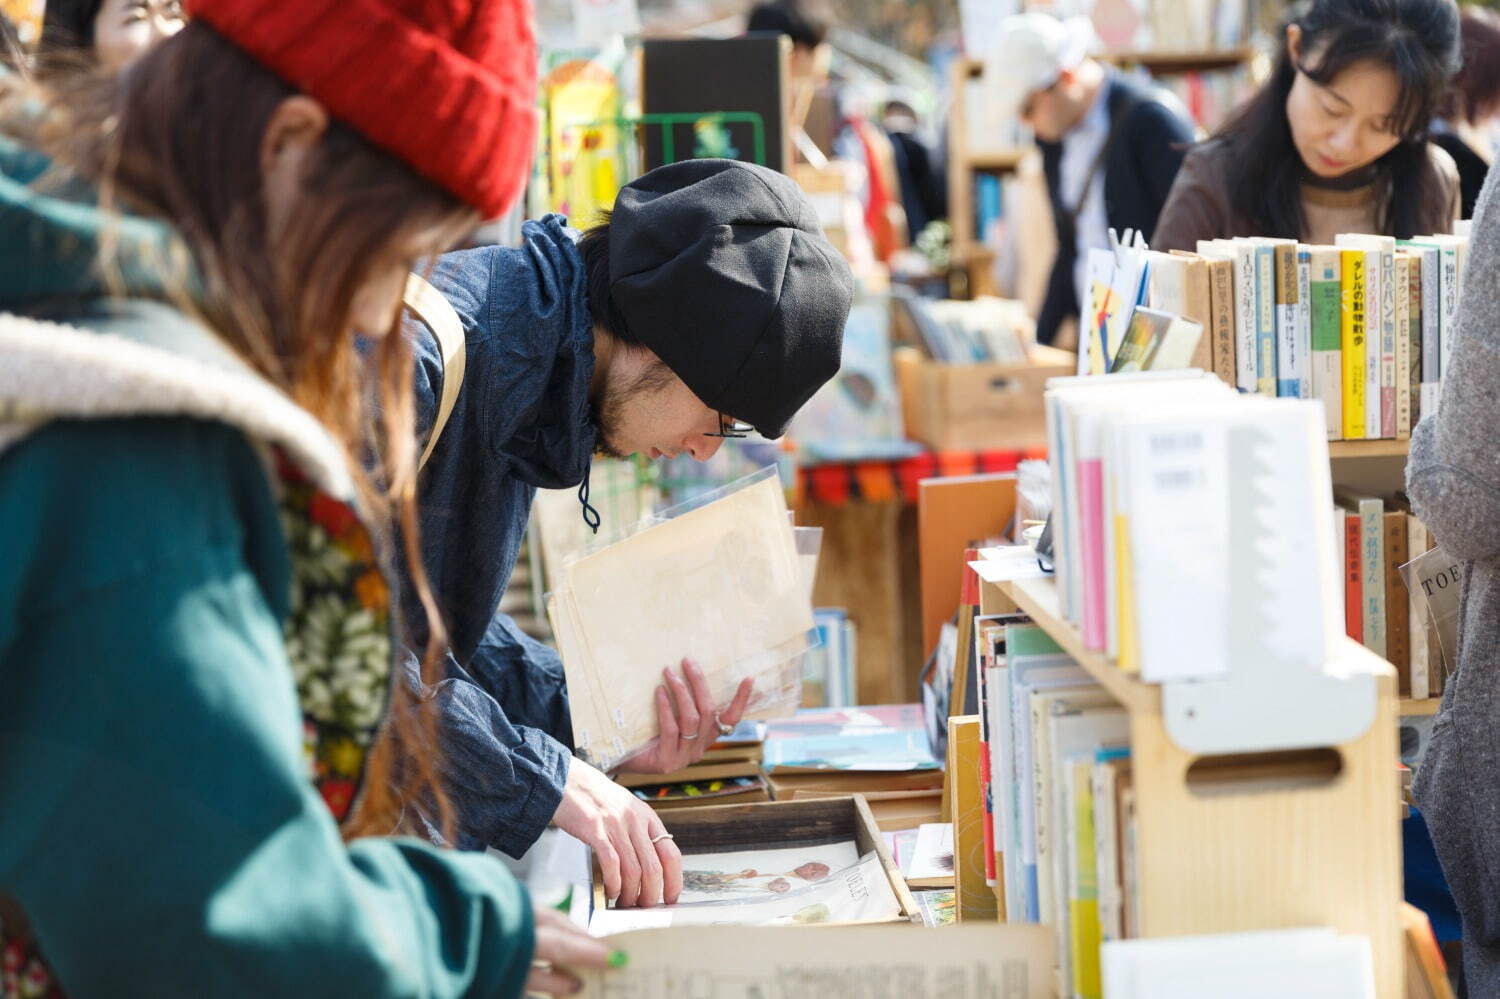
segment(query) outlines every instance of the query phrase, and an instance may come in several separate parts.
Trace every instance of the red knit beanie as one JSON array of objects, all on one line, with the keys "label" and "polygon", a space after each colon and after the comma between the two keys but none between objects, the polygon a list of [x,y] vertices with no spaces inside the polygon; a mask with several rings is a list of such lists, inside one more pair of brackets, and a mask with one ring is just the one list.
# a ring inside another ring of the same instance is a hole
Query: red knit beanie
[{"label": "red knit beanie", "polygon": [[325,105],[334,116],[492,219],[505,213],[522,190],[534,151],[537,120],[535,101],[537,55],[529,0],[187,0],[188,16],[205,22],[286,81]]}]

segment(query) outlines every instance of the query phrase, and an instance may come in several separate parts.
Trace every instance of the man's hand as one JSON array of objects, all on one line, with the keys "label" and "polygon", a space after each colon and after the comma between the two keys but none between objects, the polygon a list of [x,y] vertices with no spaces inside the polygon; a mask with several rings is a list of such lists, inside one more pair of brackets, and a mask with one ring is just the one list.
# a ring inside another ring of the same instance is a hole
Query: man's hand
[{"label": "man's hand", "polygon": [[655,697],[661,734],[639,752],[624,761],[617,769],[630,773],[667,774],[699,762],[708,748],[721,734],[720,724],[731,729],[741,720],[753,690],[753,680],[747,678],[741,682],[732,701],[725,707],[716,709],[701,669],[692,660],[684,659],[681,664],[681,675],[670,669],[663,670],[665,683],[657,688]]},{"label": "man's hand", "polygon": [[655,811],[597,769],[576,758],[570,764],[562,800],[554,816],[555,825],[592,847],[602,869],[607,897],[621,907],[653,906],[661,902],[676,903],[682,888],[681,853],[670,838]]},{"label": "man's hand", "polygon": [[544,906],[534,906],[535,945],[533,965],[526,984],[526,995],[541,994],[553,996],[572,995],[580,991],[581,983],[577,971],[602,970],[610,966],[610,948],[604,942],[591,937],[560,913]]}]

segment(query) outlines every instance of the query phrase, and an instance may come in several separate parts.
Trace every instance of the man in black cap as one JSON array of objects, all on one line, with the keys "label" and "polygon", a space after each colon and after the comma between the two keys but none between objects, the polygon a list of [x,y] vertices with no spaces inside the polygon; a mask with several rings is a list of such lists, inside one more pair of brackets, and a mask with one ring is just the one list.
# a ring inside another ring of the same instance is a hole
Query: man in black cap
[{"label": "man in black cap", "polygon": [[[423,693],[438,710],[443,785],[454,815],[452,834],[460,848],[494,847],[519,857],[553,821],[596,850],[610,895],[625,905],[675,901],[681,886],[680,855],[652,810],[592,766],[573,758],[562,666],[553,651],[526,636],[497,607],[524,537],[535,489],[578,486],[583,516],[597,528],[597,515],[588,504],[588,470],[593,454],[712,457],[725,438],[755,432],[779,438],[796,411],[836,372],[853,288],[848,266],[821,234],[814,210],[798,187],[780,173],[734,160],[692,160],[660,167],[623,188],[608,219],[578,238],[559,215],[525,224],[520,248],[489,247],[444,255],[431,278],[464,328],[464,370],[452,411],[430,443],[444,388],[444,351],[431,328],[415,320],[407,325],[416,353],[417,426],[430,452],[419,482],[423,565],[449,634],[446,678]],[[662,734],[653,747],[627,763],[630,771],[666,773],[697,761],[722,729],[738,722],[751,692],[747,680],[729,705],[714,705],[701,672],[685,659],[681,671],[667,670],[658,699]],[[424,618],[408,584],[404,589],[412,650],[427,642]]]}]

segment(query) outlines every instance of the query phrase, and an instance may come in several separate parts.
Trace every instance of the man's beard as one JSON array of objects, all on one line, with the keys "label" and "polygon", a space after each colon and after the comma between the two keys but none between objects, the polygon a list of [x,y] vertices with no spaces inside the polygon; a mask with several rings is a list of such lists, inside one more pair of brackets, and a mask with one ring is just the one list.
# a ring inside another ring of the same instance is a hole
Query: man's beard
[{"label": "man's beard", "polygon": [[636,375],[625,386],[618,386],[612,381],[606,380],[599,397],[592,405],[597,432],[594,452],[596,456],[614,459],[628,459],[633,452],[626,451],[620,438],[628,407],[638,400],[661,391],[669,384],[674,376],[665,363],[658,360]]}]

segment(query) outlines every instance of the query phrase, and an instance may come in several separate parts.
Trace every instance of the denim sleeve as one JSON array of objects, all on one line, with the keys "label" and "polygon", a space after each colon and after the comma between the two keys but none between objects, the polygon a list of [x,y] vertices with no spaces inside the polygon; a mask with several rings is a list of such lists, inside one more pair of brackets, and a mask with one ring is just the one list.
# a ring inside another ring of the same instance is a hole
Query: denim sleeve
[{"label": "denim sleeve", "polygon": [[[449,653],[446,658],[444,679],[422,690],[422,701],[436,711],[435,723],[441,750],[441,779],[453,815],[452,844],[460,849],[475,850],[493,847],[517,859],[533,845],[554,816],[565,788],[571,754],[563,744],[539,728],[513,723],[500,703],[480,686]],[[406,665],[409,681],[420,684],[416,655],[407,652]],[[430,815],[423,816],[429,829],[434,828]]]},{"label": "denim sleeve", "polygon": [[507,614],[496,613],[468,666],[469,677],[498,702],[513,724],[542,729],[571,751],[574,747],[564,670],[557,652],[523,632]]}]

